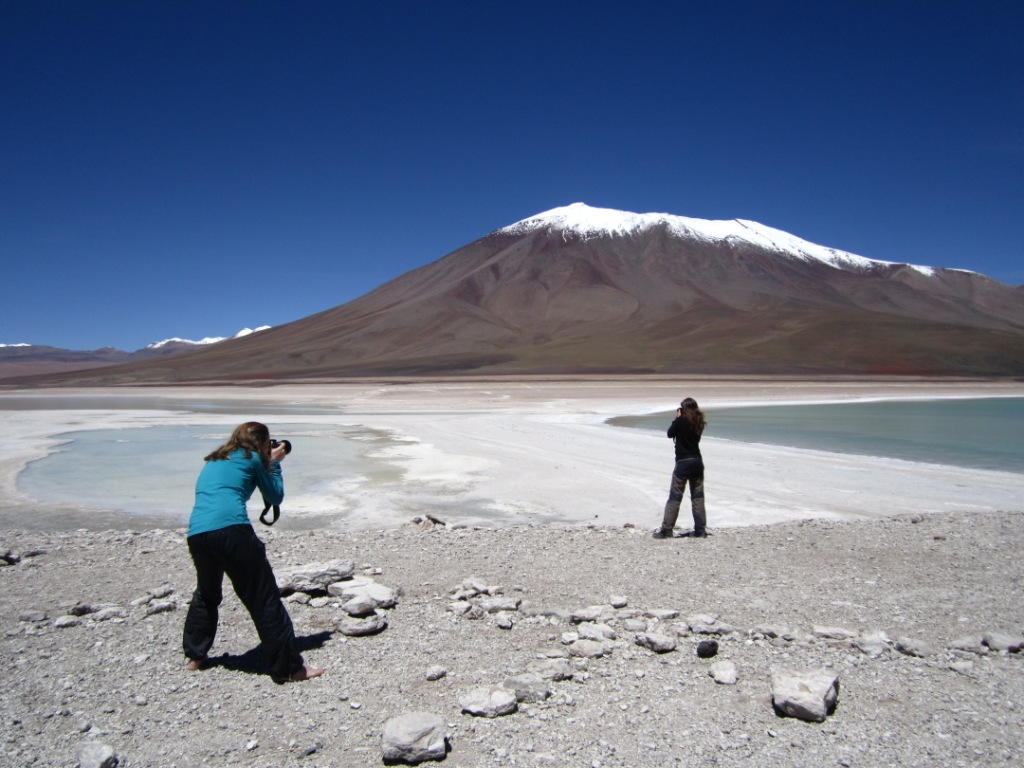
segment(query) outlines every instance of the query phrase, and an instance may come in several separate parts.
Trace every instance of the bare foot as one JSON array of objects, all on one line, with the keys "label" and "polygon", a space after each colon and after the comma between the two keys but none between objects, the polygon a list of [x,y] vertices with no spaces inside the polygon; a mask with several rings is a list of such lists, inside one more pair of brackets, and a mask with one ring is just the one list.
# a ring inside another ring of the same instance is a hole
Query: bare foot
[{"label": "bare foot", "polygon": [[200,660],[190,660],[186,663],[186,671],[196,671],[200,670],[203,662]]},{"label": "bare foot", "polygon": [[321,676],[326,671],[322,668],[318,668],[310,666],[304,666],[303,668],[292,674],[289,678],[290,681],[295,682],[301,681]]}]

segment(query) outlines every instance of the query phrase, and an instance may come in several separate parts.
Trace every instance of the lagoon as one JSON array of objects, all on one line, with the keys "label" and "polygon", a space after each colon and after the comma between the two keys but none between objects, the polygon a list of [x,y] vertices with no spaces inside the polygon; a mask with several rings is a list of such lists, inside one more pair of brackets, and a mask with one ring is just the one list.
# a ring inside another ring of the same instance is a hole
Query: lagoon
[{"label": "lagoon", "polygon": [[[1024,473],[1024,397],[963,399],[878,401],[789,405],[758,405],[704,409],[709,422],[705,437],[859,455],[893,458],[911,461],[1019,473]],[[608,420],[615,426],[665,431],[674,417],[673,411],[646,415],[619,417]]]}]

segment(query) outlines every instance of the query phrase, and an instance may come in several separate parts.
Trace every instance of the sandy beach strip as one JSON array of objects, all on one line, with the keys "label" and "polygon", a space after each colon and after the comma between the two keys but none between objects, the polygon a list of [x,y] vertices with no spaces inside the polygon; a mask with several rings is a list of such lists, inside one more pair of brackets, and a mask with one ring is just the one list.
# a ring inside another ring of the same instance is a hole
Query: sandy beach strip
[{"label": "sandy beach strip", "polygon": [[[341,499],[303,499],[302,488],[288,488],[297,510],[280,522],[281,528],[321,526],[351,530],[393,528],[427,512],[454,524],[491,526],[573,524],[657,526],[667,492],[672,463],[671,443],[659,433],[608,426],[609,417],[671,410],[683,396],[693,396],[705,407],[767,403],[800,403],[882,399],[1024,396],[1023,383],[1006,381],[886,379],[606,378],[339,382],[265,387],[179,387],[102,390],[7,390],[0,393],[6,435],[0,443],[0,490],[4,495],[0,527],[146,527],[167,522],[110,512],[74,521],[74,505],[42,504],[18,492],[17,477],[28,463],[43,457],[60,445],[56,435],[82,430],[199,423],[227,431],[247,418],[293,423],[355,425],[388,433],[392,439],[367,449],[369,457],[395,468],[393,481],[356,485]],[[1024,475],[736,442],[715,438],[712,424],[703,443],[706,464],[709,526],[721,528],[815,518],[851,520],[936,512],[978,512],[1019,509],[1024,495]],[[195,402],[235,403],[232,414],[190,411]],[[289,409],[318,409],[315,415],[283,415]],[[685,501],[680,526],[688,518]]]}]

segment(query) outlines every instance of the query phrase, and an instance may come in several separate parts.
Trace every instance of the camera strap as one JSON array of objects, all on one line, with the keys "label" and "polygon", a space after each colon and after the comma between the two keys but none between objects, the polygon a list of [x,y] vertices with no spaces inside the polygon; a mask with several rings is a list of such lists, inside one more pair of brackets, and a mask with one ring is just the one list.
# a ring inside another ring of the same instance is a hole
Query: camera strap
[{"label": "camera strap", "polygon": [[[279,520],[280,512],[280,506],[267,504],[260,516],[260,522],[267,526],[271,526]],[[273,514],[273,518],[270,520],[265,519],[267,514],[272,508]]]}]

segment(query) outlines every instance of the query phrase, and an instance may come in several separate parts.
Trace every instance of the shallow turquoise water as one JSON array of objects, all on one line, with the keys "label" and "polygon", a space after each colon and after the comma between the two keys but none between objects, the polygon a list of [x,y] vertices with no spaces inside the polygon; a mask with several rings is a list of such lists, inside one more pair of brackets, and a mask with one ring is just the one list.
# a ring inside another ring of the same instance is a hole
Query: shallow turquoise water
[{"label": "shallow turquoise water", "polygon": [[[227,440],[231,428],[196,425],[180,425],[73,432],[67,435],[68,441],[52,454],[29,464],[17,479],[19,490],[43,502],[74,503],[104,509],[117,509],[152,515],[165,515],[180,522],[186,521],[193,503],[195,481],[203,465],[203,457]],[[274,436],[290,439],[294,447],[283,463],[286,493],[285,509],[299,492],[304,496],[332,497],[331,488],[336,482],[362,482],[383,471],[382,463],[365,455],[370,448],[391,438],[383,433],[359,427],[321,426],[305,424],[275,424]],[[250,513],[263,511],[258,491],[249,502]]]},{"label": "shallow turquoise water", "polygon": [[[984,399],[954,400],[861,402],[836,404],[770,405],[704,410],[709,422],[705,435],[717,438],[845,453],[896,458],[914,461],[1024,473],[1024,398],[988,398]],[[609,421],[614,425],[664,431],[673,420],[674,411],[640,416],[618,417]]]}]

